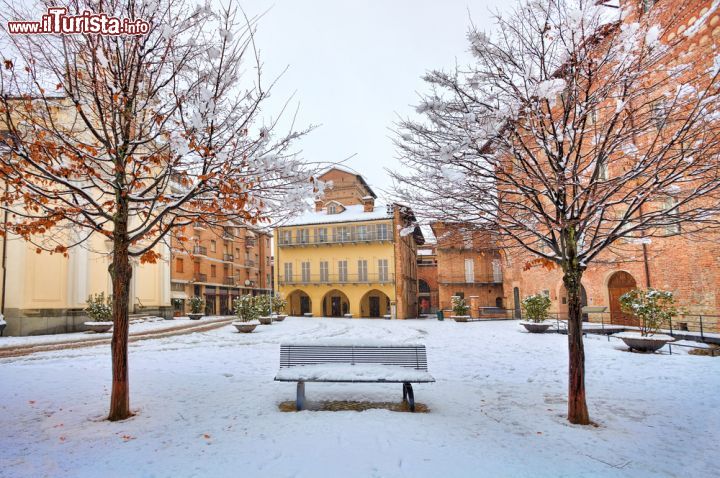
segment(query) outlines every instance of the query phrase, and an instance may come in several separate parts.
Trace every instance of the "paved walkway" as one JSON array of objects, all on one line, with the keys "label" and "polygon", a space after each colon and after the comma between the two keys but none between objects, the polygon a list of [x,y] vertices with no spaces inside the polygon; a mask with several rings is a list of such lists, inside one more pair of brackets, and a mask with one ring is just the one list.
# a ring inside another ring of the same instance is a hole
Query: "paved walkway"
[{"label": "paved walkway", "polygon": [[[108,333],[100,334],[87,333],[83,334],[74,334],[72,339],[49,342],[31,343],[2,346],[2,339],[0,339],[0,358],[21,356],[39,352],[86,347],[109,344],[112,334]],[[202,319],[198,321],[185,321],[181,324],[157,329],[130,331],[129,342],[167,337],[210,330],[224,326],[235,320],[235,317],[222,316],[215,318]]]}]

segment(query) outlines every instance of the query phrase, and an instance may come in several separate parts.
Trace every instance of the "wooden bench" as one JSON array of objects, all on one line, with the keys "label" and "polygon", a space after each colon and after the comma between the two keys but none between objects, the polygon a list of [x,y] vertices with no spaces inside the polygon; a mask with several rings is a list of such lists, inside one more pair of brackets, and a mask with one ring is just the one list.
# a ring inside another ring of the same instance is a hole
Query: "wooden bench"
[{"label": "wooden bench", "polygon": [[285,382],[297,382],[297,395],[296,402],[297,410],[302,410],[305,403],[305,382],[381,383],[403,383],[403,401],[408,403],[411,411],[416,411],[412,383],[428,383],[436,381],[428,372],[426,349],[424,345],[389,344],[364,345],[307,344],[280,344],[280,369],[274,380]]}]

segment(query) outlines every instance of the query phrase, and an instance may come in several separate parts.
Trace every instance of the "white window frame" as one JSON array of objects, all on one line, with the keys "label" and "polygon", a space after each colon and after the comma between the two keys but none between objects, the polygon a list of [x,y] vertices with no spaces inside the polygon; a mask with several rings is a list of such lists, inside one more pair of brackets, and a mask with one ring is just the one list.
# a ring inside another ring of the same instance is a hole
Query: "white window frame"
[{"label": "white window frame", "polygon": [[386,282],[389,280],[388,267],[388,259],[378,259],[378,282]]},{"label": "white window frame", "polygon": [[471,258],[466,258],[464,262],[465,282],[468,283],[475,283],[474,266],[474,260]]},{"label": "white window frame", "polygon": [[368,278],[368,273],[367,260],[363,259],[360,259],[357,261],[358,265],[358,281],[361,282],[367,282]]},{"label": "white window frame", "polygon": [[388,226],[386,223],[382,223],[377,225],[376,230],[377,239],[380,240],[388,240]]},{"label": "white window frame", "polygon": [[341,260],[339,261],[338,262],[338,278],[339,282],[346,282],[347,280],[348,269],[347,265],[347,260]]},{"label": "white window frame", "polygon": [[289,262],[285,262],[287,263],[284,263],[284,276],[285,282],[292,282],[293,278],[292,273],[292,266],[293,264]]},{"label": "white window frame", "polygon": [[321,283],[325,283],[329,282],[329,265],[328,261],[320,261],[319,265],[320,275],[320,281]]},{"label": "white window frame", "polygon": [[307,229],[298,229],[297,234],[298,243],[301,244],[308,244],[309,242],[309,230]]},{"label": "white window frame", "polygon": [[301,267],[302,283],[306,283],[310,282],[310,262],[308,261],[304,261],[301,263]]}]

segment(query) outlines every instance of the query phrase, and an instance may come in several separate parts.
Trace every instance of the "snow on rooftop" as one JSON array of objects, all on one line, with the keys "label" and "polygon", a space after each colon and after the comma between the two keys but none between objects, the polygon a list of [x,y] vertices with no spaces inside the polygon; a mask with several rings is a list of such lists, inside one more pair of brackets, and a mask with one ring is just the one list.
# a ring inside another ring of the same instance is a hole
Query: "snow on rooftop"
[{"label": "snow on rooftop", "polygon": [[326,208],[319,212],[315,211],[307,212],[292,220],[289,221],[284,225],[289,226],[336,223],[354,222],[392,218],[392,212],[388,212],[387,205],[380,203],[376,203],[372,211],[365,213],[363,205],[344,205],[344,211],[333,214],[328,214]]}]

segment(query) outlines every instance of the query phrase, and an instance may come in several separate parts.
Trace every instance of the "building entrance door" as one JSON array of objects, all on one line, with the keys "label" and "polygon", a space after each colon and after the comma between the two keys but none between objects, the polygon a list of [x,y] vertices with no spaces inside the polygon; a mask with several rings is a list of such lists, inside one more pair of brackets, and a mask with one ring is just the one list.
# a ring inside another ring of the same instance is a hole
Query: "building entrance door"
[{"label": "building entrance door", "polygon": [[370,298],[369,296],[369,316],[372,317],[380,317],[380,298],[375,296],[371,296]]},{"label": "building entrance door", "polygon": [[342,315],[341,304],[341,297],[331,297],[331,316],[336,317],[341,317]]},{"label": "building entrance door", "polygon": [[618,271],[612,275],[608,283],[608,293],[610,305],[611,321],[612,325],[620,325],[639,326],[639,320],[632,315],[626,314],[621,310],[619,298],[627,292],[636,288],[636,282],[632,275],[624,271]]},{"label": "building entrance door", "polygon": [[310,300],[308,296],[301,296],[300,299],[300,314],[303,315],[307,313],[311,313]]}]

